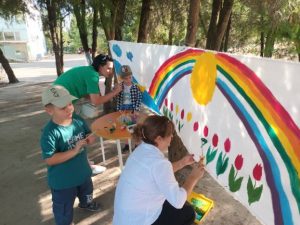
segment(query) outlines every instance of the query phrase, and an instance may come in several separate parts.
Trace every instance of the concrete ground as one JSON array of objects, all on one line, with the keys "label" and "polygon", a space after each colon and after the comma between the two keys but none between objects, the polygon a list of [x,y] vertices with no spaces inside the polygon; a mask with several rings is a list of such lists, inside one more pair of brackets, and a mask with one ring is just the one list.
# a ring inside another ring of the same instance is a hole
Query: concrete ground
[{"label": "concrete ground", "polygon": [[[51,197],[46,181],[46,166],[41,157],[41,151],[39,145],[39,140],[41,129],[48,119],[41,105],[41,92],[49,83],[55,79],[55,65],[52,57],[38,62],[17,64],[12,64],[13,69],[21,82],[13,85],[0,84],[0,141],[1,145],[0,152],[0,197],[1,201],[0,220],[0,225],[15,225],[22,224],[35,225],[42,224],[54,224]],[[105,165],[108,169],[104,173],[93,177],[94,189],[94,196],[102,205],[102,210],[96,213],[92,213],[80,210],[76,206],[79,202],[75,202],[74,223],[84,225],[95,224],[108,225],[112,224],[114,191],[120,172],[118,164],[116,145],[110,141],[105,141],[105,148],[107,161]],[[228,225],[260,225],[256,218],[251,215],[246,208],[233,198],[217,183],[206,173],[195,189],[196,192],[201,193],[214,200],[214,207],[201,224]],[[98,142],[89,148],[89,157],[98,164],[103,165],[101,153]],[[66,68],[78,65],[85,65],[83,55],[66,56]],[[2,73],[0,70],[0,82],[7,82]],[[179,177],[184,178],[188,170],[183,170]],[[124,154],[124,161],[128,155]]]}]

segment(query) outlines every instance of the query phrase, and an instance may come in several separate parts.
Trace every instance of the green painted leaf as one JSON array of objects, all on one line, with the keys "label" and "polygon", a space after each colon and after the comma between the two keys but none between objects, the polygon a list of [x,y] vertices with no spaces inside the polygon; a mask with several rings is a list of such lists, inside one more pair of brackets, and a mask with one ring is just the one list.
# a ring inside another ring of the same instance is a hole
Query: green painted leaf
[{"label": "green painted leaf", "polygon": [[221,151],[220,153],[217,160],[216,168],[216,172],[217,176],[221,173],[219,171],[221,170],[222,164],[223,163],[222,160],[223,153]]},{"label": "green painted leaf", "polygon": [[206,154],[206,165],[207,165],[212,161],[213,161],[217,153],[217,149],[212,151],[211,152],[211,148],[210,146]]},{"label": "green painted leaf", "polygon": [[[222,155],[223,157],[223,153],[221,152],[220,152],[217,163],[216,168],[216,172],[217,176],[224,173],[226,170],[228,165],[228,161],[229,159],[227,156],[223,162],[223,160]],[[225,152],[224,155],[225,157]]]},{"label": "green painted leaf", "polygon": [[168,117],[168,111],[166,107],[164,105],[163,110],[163,115],[167,117]]},{"label": "green painted leaf", "polygon": [[262,193],[263,187],[263,185],[260,186],[256,188],[254,186],[250,176],[249,177],[247,184],[248,201],[249,205],[250,205],[254,202],[259,201]]},{"label": "green painted leaf", "polygon": [[235,178],[235,170],[233,165],[232,164],[230,171],[228,179],[229,180],[228,184],[229,182],[229,188],[231,192],[235,192],[239,190],[240,189],[243,178],[244,177],[239,177],[236,181]]},{"label": "green painted leaf", "polygon": [[201,143],[202,141],[201,147],[202,147],[208,142],[206,138],[201,138]]}]

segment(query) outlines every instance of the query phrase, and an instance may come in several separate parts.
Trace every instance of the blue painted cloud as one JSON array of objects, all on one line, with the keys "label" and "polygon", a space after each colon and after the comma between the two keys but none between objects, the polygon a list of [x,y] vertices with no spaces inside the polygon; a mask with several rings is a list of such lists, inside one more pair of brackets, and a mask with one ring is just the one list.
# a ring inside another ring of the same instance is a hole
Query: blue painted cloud
[{"label": "blue painted cloud", "polygon": [[112,48],[113,52],[119,57],[121,57],[122,53],[122,51],[119,45],[118,44],[114,44]]},{"label": "blue painted cloud", "polygon": [[128,59],[132,62],[133,56],[132,52],[127,52],[126,54]]}]

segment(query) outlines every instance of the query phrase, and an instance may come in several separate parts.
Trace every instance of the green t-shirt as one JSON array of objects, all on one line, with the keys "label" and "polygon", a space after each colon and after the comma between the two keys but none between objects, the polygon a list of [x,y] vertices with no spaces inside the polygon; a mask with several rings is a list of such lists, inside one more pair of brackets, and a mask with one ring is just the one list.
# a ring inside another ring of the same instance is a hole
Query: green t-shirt
[{"label": "green t-shirt", "polygon": [[[82,118],[74,114],[72,123],[67,126],[62,126],[55,123],[51,120],[46,125],[43,129],[40,142],[42,150],[43,159],[49,158],[53,156],[53,154],[60,152],[64,152],[75,147],[77,141],[84,139],[89,132],[90,134],[90,130]],[[92,172],[87,159],[86,149],[74,157],[65,162],[52,166],[48,166],[48,183],[50,187],[57,190],[62,189],[74,187],[78,186],[82,184],[91,176]]]},{"label": "green t-shirt", "polygon": [[55,84],[63,86],[70,92],[70,94],[80,99],[81,98],[87,96],[85,95],[94,94],[98,94],[100,93],[99,86],[99,73],[95,71],[93,67],[91,66],[81,66],[79,67],[75,67],[67,71],[59,76],[54,83]]}]

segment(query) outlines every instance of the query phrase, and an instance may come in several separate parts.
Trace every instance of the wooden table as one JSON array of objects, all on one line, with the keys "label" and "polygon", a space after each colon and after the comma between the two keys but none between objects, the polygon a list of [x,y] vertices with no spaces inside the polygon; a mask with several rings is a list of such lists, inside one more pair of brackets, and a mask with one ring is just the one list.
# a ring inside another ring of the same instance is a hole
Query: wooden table
[{"label": "wooden table", "polygon": [[[91,125],[92,132],[96,135],[100,137],[100,141],[103,159],[104,163],[105,162],[105,158],[103,142],[103,138],[108,139],[116,140],[120,168],[123,169],[123,164],[120,139],[121,140],[128,140],[130,154],[131,152],[131,134],[128,130],[126,126],[122,121],[122,119],[126,115],[131,115],[131,111],[126,111],[122,112],[115,112],[107,114],[95,120]],[[147,116],[147,114],[143,113],[138,113],[140,114],[136,117],[137,122],[142,122]]]}]

